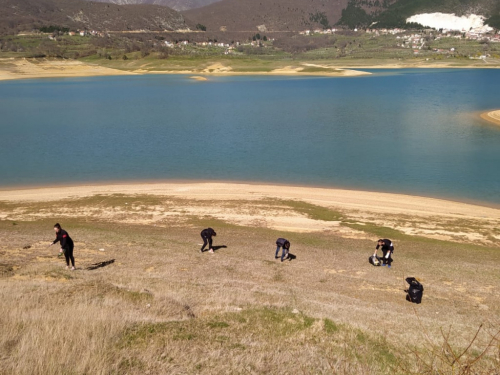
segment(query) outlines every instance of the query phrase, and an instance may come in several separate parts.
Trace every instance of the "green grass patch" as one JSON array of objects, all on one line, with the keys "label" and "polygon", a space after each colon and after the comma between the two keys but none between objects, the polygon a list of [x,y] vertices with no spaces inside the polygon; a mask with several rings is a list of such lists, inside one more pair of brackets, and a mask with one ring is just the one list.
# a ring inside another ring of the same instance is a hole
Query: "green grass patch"
[{"label": "green grass patch", "polygon": [[294,211],[305,215],[310,218],[314,220],[329,221],[340,221],[344,220],[344,216],[341,212],[337,211],[324,207],[301,201],[290,200],[270,199],[265,199],[254,202],[258,205],[269,206],[278,208],[283,209],[290,209]]},{"label": "green grass patch", "polygon": [[340,327],[331,320],[327,318],[325,318],[323,322],[324,324],[324,330],[328,333],[334,333],[339,331]]},{"label": "green grass patch", "polygon": [[225,322],[217,321],[216,322],[212,322],[208,323],[208,327],[213,328],[211,329],[220,328],[225,328],[229,327],[229,324]]},{"label": "green grass patch", "polygon": [[56,268],[44,272],[44,276],[48,278],[70,280],[74,278],[70,273],[70,271],[66,269]]},{"label": "green grass patch", "polygon": [[[251,342],[263,350],[280,349],[286,341],[286,351],[300,356],[305,346],[314,345],[320,354],[329,358],[341,356],[354,363],[368,364],[374,361],[374,369],[394,369],[398,358],[394,355],[394,349],[381,338],[360,330],[337,324],[329,319],[318,319],[299,313],[292,313],[291,309],[275,308],[251,308],[235,313],[224,313],[213,318],[208,322],[204,319],[195,319],[163,323],[136,323],[123,331],[118,341],[119,348],[128,352],[140,348],[152,348],[172,345],[176,342],[189,341],[189,347],[193,350],[201,349],[207,353],[206,343],[217,343],[217,349],[245,351],[249,347],[246,343]],[[318,331],[317,325],[322,323],[323,329]],[[219,333],[224,329],[224,335]]]},{"label": "green grass patch", "polygon": [[466,244],[443,240],[430,238],[416,235],[408,235],[397,230],[390,228],[369,223],[363,224],[347,223],[343,223],[344,226],[371,234],[379,238],[389,238],[392,240],[410,242],[428,247],[441,247],[443,252],[454,248],[456,252],[461,251],[468,252],[473,251],[479,253],[492,253],[499,254],[498,249],[496,248],[485,245],[471,244]]},{"label": "green grass patch", "polygon": [[93,206],[116,207],[130,206],[131,207],[135,205],[146,206],[152,206],[165,204],[172,200],[172,199],[160,196],[150,195],[129,195],[123,194],[101,195],[97,194],[90,197],[86,197],[78,199],[70,198],[58,202],[58,207],[62,204],[67,207],[84,207]]},{"label": "green grass patch", "polygon": [[346,223],[344,221],[343,226],[344,226],[360,231],[367,233],[372,234],[380,238],[386,238],[402,240],[403,239],[415,238],[415,236],[410,236],[405,234],[400,231],[391,228],[369,223],[364,224]]},{"label": "green grass patch", "polygon": [[312,66],[306,66],[300,71],[303,73],[336,73],[334,72],[342,73],[337,71],[334,68],[316,67]]}]

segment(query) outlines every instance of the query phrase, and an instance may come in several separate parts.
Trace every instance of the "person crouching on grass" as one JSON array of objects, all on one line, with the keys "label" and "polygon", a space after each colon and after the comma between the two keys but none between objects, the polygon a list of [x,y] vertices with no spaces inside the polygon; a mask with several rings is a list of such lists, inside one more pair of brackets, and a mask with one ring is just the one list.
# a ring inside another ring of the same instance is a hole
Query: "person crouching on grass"
[{"label": "person crouching on grass", "polygon": [[201,236],[204,242],[202,247],[200,251],[203,253],[205,248],[208,243],[209,246],[209,252],[212,253],[214,252],[212,246],[212,236],[216,236],[216,232],[211,228],[206,228],[208,229],[204,229],[201,233]]},{"label": "person crouching on grass", "polygon": [[64,253],[67,265],[66,268],[69,269],[71,259],[71,266],[72,264],[71,270],[75,270],[75,263],[73,255],[74,244],[72,239],[71,239],[66,231],[62,229],[59,223],[54,224],[54,230],[56,234],[56,239],[48,246],[51,246],[59,242],[61,246],[60,253]]},{"label": "person crouching on grass", "polygon": [[380,247],[383,253],[383,262],[382,266],[388,266],[388,268],[391,268],[391,263],[393,262],[392,255],[394,248],[392,241],[388,239],[379,239],[377,243],[376,249],[374,253],[374,256],[376,256],[378,250]]},{"label": "person crouching on grass", "polygon": [[282,249],[281,261],[282,263],[284,259],[288,258],[288,255],[290,246],[290,242],[287,240],[283,238],[278,238],[276,242],[277,247],[275,255],[275,259],[279,258],[278,257],[279,251],[281,247]]}]

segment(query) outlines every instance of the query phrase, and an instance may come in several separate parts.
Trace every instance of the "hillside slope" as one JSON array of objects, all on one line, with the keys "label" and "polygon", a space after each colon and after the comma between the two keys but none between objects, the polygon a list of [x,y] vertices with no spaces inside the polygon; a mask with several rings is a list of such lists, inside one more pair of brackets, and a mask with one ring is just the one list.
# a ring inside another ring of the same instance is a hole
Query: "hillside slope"
[{"label": "hillside slope", "polygon": [[379,8],[366,6],[366,1],[362,0],[351,0],[348,7],[342,12],[342,16],[339,23],[350,27],[365,27],[374,22],[380,27],[404,27],[406,23],[406,19],[417,14],[438,12],[463,16],[474,14],[483,16],[488,19],[500,15],[500,3],[495,0],[399,0],[391,3],[385,1],[385,5]]},{"label": "hillside slope", "polygon": [[307,1],[297,0],[223,0],[204,7],[183,12],[186,17],[196,22],[205,25],[208,31],[216,31],[222,28],[228,31],[298,31],[310,28],[325,27],[333,25],[339,20],[342,10],[347,6],[348,0],[311,0]]},{"label": "hillside slope", "polygon": [[71,28],[80,28],[115,31],[140,30],[175,30],[187,28],[184,18],[180,13],[167,7],[154,5],[123,5],[107,4],[77,0],[24,0],[20,2],[16,0],[0,0],[0,30],[6,31],[10,29],[25,30],[30,30],[41,26],[54,25]]},{"label": "hillside slope", "polygon": [[[262,185],[188,183],[168,186],[153,184],[75,187],[0,191],[0,293],[1,339],[0,374],[200,374],[331,374],[394,375],[423,374],[449,374],[498,374],[499,301],[500,241],[491,237],[500,223],[499,210],[432,199],[338,190]],[[58,247],[46,247],[54,237],[51,226],[59,219],[75,241],[76,271],[66,270],[64,260],[57,257]],[[371,266],[368,262],[378,236],[388,236],[397,244],[392,268]],[[417,277],[425,287],[421,305],[405,301],[406,277]],[[200,229],[208,227],[216,228],[215,253],[200,253]],[[292,243],[290,260],[275,259],[275,240],[282,235]],[[454,242],[404,234],[412,229],[427,236],[450,234]],[[478,243],[478,237],[491,241],[489,245]],[[451,357],[449,347],[457,354]]]},{"label": "hillside slope", "polygon": [[135,4],[151,4],[165,6],[169,7],[175,10],[180,11],[196,8],[202,7],[221,0],[92,0],[94,1],[112,3],[120,5]]}]

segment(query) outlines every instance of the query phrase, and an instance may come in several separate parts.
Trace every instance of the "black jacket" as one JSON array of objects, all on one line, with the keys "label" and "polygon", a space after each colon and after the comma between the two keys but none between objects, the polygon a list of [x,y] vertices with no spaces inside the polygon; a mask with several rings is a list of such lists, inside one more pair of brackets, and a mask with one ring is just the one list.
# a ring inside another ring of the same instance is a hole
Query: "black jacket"
[{"label": "black jacket", "polygon": [[216,232],[211,228],[206,228],[208,229],[204,229],[201,233],[201,236],[204,238],[211,238],[212,236],[216,236]]},{"label": "black jacket", "polygon": [[57,234],[56,232],[56,238],[53,242],[53,244],[60,242],[61,246],[61,248],[66,249],[70,249],[74,247],[74,245],[73,241],[69,236],[69,235],[65,230],[61,229]]},{"label": "black jacket", "polygon": [[379,245],[378,242],[376,248],[378,250],[380,246],[383,251],[391,250],[389,251],[393,252],[394,251],[394,247],[391,240],[387,239],[382,239],[383,245]]},{"label": "black jacket", "polygon": [[284,247],[285,249],[289,249],[290,245],[290,242],[287,240],[283,238],[278,238],[276,242],[277,245],[281,247]]}]

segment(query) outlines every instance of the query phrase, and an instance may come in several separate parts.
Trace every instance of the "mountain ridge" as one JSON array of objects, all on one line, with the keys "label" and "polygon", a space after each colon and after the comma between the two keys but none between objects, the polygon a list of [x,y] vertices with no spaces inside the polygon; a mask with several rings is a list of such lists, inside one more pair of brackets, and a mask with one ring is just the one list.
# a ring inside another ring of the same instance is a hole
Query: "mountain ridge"
[{"label": "mountain ridge", "polygon": [[301,0],[222,0],[207,6],[181,12],[188,18],[207,27],[211,31],[223,30],[232,31],[297,31],[309,28],[326,27],[332,26],[340,19],[342,10],[347,6],[349,0],[312,0],[305,2]]},{"label": "mountain ridge", "polygon": [[102,31],[128,31],[132,30],[171,31],[189,28],[183,15],[169,7],[154,5],[119,5],[96,2],[90,2],[82,0],[24,0],[20,2],[16,0],[0,0],[0,30],[6,31],[14,29],[24,31],[52,25],[74,29],[94,29]]},{"label": "mountain ridge", "polygon": [[[458,16],[467,16],[473,14],[484,16],[488,20],[500,15],[500,3],[495,0],[398,0],[388,4],[382,11],[371,12],[366,12],[365,0],[350,0],[348,7],[343,11],[339,24],[347,26],[351,28],[356,27],[366,27],[374,23],[379,27],[389,28],[406,26],[406,19],[418,14],[431,13],[441,13],[454,14]],[[500,25],[491,24],[490,26],[498,28]]]},{"label": "mountain ridge", "polygon": [[221,0],[92,0],[90,1],[110,3],[121,5],[149,4],[155,5],[166,6],[173,9],[177,11],[182,11],[205,6]]},{"label": "mountain ridge", "polygon": [[[496,0],[311,0],[306,2],[299,0],[222,0],[206,6],[181,12],[188,18],[196,23],[203,24],[210,31],[299,31],[307,29],[331,27],[337,25],[350,28],[367,27],[376,22],[379,27],[410,27],[419,25],[406,25],[406,19],[416,14],[433,12],[454,13],[458,15],[471,14],[480,14],[493,21],[497,16],[500,20],[500,3]],[[490,25],[500,29],[500,22]]]}]

